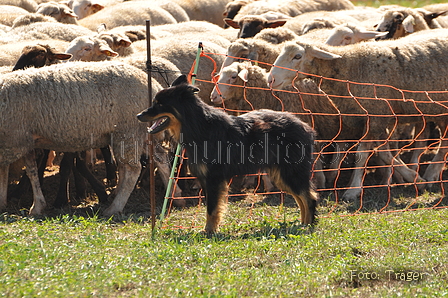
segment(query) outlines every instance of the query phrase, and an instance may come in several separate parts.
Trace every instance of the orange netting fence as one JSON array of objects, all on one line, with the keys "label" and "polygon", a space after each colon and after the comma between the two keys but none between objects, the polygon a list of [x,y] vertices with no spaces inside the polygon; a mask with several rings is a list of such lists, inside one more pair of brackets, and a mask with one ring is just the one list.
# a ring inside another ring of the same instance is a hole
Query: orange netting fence
[{"label": "orange netting fence", "polygon": [[[200,59],[211,59],[214,64],[214,70],[209,77],[195,76],[196,81],[204,86],[215,86],[228,87],[239,89],[242,96],[236,105],[224,100],[219,107],[231,114],[240,114],[260,107],[292,112],[313,127],[317,132],[313,169],[313,179],[323,207],[320,213],[320,218],[334,214],[350,215],[380,212],[399,212],[420,209],[446,208],[444,183],[448,182],[448,176],[445,170],[448,151],[447,125],[448,119],[448,91],[419,91],[401,90],[392,86],[375,84],[366,84],[310,75],[315,80],[311,85],[301,85],[299,80],[294,80],[286,90],[273,90],[266,85],[257,87],[248,80],[233,84],[217,83],[219,78],[215,77],[220,65],[212,58],[225,55],[202,51]],[[178,156],[180,160],[176,167],[172,188],[166,198],[169,203],[168,214],[175,200],[196,200],[196,204],[201,204],[204,197],[194,178],[189,175],[187,166],[188,158],[181,151]],[[282,202],[284,197],[282,192],[271,186],[267,173],[255,173],[246,177],[235,177],[231,182],[228,199],[237,198],[250,194],[259,196],[280,195]],[[346,92],[342,94],[327,94],[323,87],[325,82],[343,85]],[[264,106],[258,102],[261,94],[273,102],[272,106]],[[175,190],[180,184],[183,191],[183,197],[175,197]],[[251,97],[250,92],[258,91],[258,97]],[[200,94],[204,101],[209,102],[209,98]],[[264,62],[251,61],[260,66]],[[341,214],[336,211],[345,210]],[[363,96],[356,96],[362,92]]]}]

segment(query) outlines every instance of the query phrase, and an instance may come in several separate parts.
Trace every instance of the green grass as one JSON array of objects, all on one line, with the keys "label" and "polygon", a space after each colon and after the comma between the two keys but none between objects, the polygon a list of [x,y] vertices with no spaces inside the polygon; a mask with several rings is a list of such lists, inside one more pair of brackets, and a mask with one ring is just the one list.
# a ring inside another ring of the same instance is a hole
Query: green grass
[{"label": "green grass", "polygon": [[[298,216],[296,208],[284,208],[280,212],[278,206],[259,205],[254,207],[249,218],[246,210],[235,210],[232,203],[220,234],[208,239],[198,229],[175,229],[168,227],[151,232],[150,224],[142,219],[128,218],[119,222],[93,217],[63,215],[55,218],[37,219],[3,214],[1,218],[0,231],[0,292],[6,297],[213,297],[399,297],[440,297],[448,294],[448,209],[415,211],[403,213],[321,218],[316,228],[304,227],[289,218]],[[411,281],[400,280],[401,273],[410,274]],[[368,273],[379,279],[367,280]]]}]

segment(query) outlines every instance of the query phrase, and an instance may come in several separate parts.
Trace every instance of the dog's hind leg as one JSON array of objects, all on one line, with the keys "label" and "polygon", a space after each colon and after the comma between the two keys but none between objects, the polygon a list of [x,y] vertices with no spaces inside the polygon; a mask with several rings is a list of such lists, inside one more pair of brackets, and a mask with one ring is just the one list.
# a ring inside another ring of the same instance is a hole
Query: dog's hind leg
[{"label": "dog's hind leg", "polygon": [[281,173],[281,170],[277,168],[274,168],[269,171],[270,175],[274,182],[279,188],[293,196],[300,209],[301,213],[301,220],[302,224],[313,224],[315,220],[316,209],[317,205],[317,195],[315,191],[311,187],[309,180],[303,180],[308,178],[306,177],[300,177],[300,175],[291,175],[291,173]]},{"label": "dog's hind leg", "polygon": [[208,178],[207,181],[206,191],[207,211],[207,216],[205,230],[206,234],[212,234],[217,232],[219,225],[224,214],[226,210],[226,196],[228,192],[228,181],[224,180],[216,180],[213,178]]}]

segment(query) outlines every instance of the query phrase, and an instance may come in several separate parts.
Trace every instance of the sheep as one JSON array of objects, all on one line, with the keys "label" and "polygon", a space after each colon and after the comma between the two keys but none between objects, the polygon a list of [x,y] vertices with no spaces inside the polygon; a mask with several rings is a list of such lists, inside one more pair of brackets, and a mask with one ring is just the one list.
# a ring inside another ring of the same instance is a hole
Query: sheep
[{"label": "sheep", "polygon": [[[9,66],[11,72],[12,66],[14,66],[21,55],[24,48],[30,45],[30,41],[22,41],[24,42],[19,42],[11,44],[6,44],[4,45],[0,44],[0,66]],[[53,40],[42,40],[38,42],[44,45],[48,45],[55,48],[55,52],[63,53],[68,44],[69,43],[61,41]]]},{"label": "sheep", "polygon": [[126,34],[122,33],[118,33],[110,32],[106,30],[105,26],[100,26],[97,30],[98,34],[95,36],[107,42],[110,48],[121,56],[121,57],[126,56],[133,54],[134,50],[131,46],[132,42]]},{"label": "sheep", "polygon": [[170,1],[180,5],[185,11],[188,15],[190,20],[195,21],[207,21],[222,27],[224,26],[223,16],[223,12],[229,0],[172,0]]},{"label": "sheep", "polygon": [[14,71],[16,70],[23,69],[32,65],[35,67],[40,67],[57,63],[62,60],[69,60],[72,56],[71,54],[63,53],[59,52],[53,48],[48,45],[44,44],[38,44],[36,45],[29,45],[25,46],[22,50],[21,55],[18,59],[12,70]]},{"label": "sheep", "polygon": [[[5,209],[7,201],[7,185],[9,165],[22,157],[25,158],[27,172],[33,187],[33,205],[30,210],[31,215],[42,214],[46,205],[38,180],[35,160],[30,152],[35,148],[49,149],[66,152],[84,151],[93,148],[112,146],[118,166],[119,180],[115,199],[103,213],[106,217],[122,211],[134,187],[140,173],[141,166],[139,162],[140,154],[144,153],[145,142],[147,138],[146,125],[139,123],[135,115],[147,106],[148,96],[147,74],[129,65],[115,62],[73,62],[53,65],[42,68],[30,68],[2,75],[0,79],[2,87],[0,91],[1,104],[0,162],[1,184],[0,199],[0,209]],[[161,86],[152,81],[153,93],[161,90]]]},{"label": "sheep", "polygon": [[247,15],[240,18],[237,22],[231,19],[227,18],[224,19],[227,25],[239,30],[237,37],[240,38],[245,38],[252,37],[264,29],[269,28],[275,28],[284,25],[290,17],[284,14],[277,12],[269,12],[259,15]]},{"label": "sheep", "polygon": [[279,27],[281,28],[271,28],[265,29],[261,31],[254,36],[254,39],[259,39],[264,40],[272,44],[280,44],[284,42],[289,41],[296,39],[300,35],[298,35],[292,31],[283,27]]},{"label": "sheep", "polygon": [[[165,88],[169,87],[171,82],[172,82],[178,77],[182,74],[178,67],[168,60],[168,59],[152,55],[151,58],[151,74],[154,79],[157,80],[160,85]],[[120,61],[127,63],[136,67],[144,71],[147,71],[147,67],[146,63],[148,59],[146,55],[133,55],[128,57],[120,58]]]},{"label": "sheep", "polygon": [[77,24],[77,16],[66,4],[51,1],[49,2],[39,4],[36,10],[36,13],[40,13],[41,14],[50,16],[54,18],[59,22],[69,24]]},{"label": "sheep", "polygon": [[57,21],[55,18],[38,13],[29,13],[18,17],[14,19],[12,26],[12,28],[16,28],[21,26],[25,26],[36,22],[51,22],[56,23]]},{"label": "sheep", "polygon": [[347,0],[337,0],[321,1],[317,0],[309,1],[305,0],[301,1],[295,0],[280,1],[276,0],[268,0],[266,1],[256,1],[248,4],[242,7],[234,18],[235,21],[237,21],[242,17],[246,15],[258,15],[267,12],[272,11],[276,11],[287,15],[293,17],[310,11],[325,10],[332,10],[353,9],[355,8],[354,4]]},{"label": "sheep", "polygon": [[147,20],[151,20],[152,25],[170,24],[177,23],[176,19],[168,12],[156,4],[150,1],[130,1],[121,3],[108,7],[106,7],[102,10],[78,21],[79,24],[93,31],[97,29],[100,24],[106,24],[106,27],[111,29],[115,27],[129,25],[144,25]]},{"label": "sheep", "polygon": [[[256,65],[251,65],[246,62],[235,62],[230,65],[222,69],[219,79],[210,96],[211,101],[215,105],[222,105],[226,110],[233,111],[244,111],[264,108],[295,113],[305,122],[312,126],[317,131],[317,140],[333,140],[337,135],[341,136],[338,128],[339,122],[338,111],[331,99],[324,96],[316,85],[310,79],[301,81],[288,93],[284,92],[278,93],[266,88],[268,83],[266,70]],[[314,173],[317,181],[317,189],[325,188],[325,183],[326,179],[321,170]],[[315,163],[315,169],[318,170],[322,169],[322,160],[318,158]],[[335,178],[336,171],[332,171],[328,177],[330,181]],[[332,170],[338,165],[336,162],[331,162]],[[319,147],[324,147],[322,142]]]},{"label": "sheep", "polygon": [[6,25],[11,27],[15,19],[16,18],[20,16],[28,14],[28,11],[19,7],[15,6],[7,5],[0,5],[0,24]]},{"label": "sheep", "polygon": [[26,26],[17,27],[11,30],[5,34],[0,38],[0,44],[15,43],[13,42],[28,40],[35,40],[56,39],[69,42],[77,37],[87,35],[92,35],[95,33],[88,29],[81,26],[71,24],[67,24],[48,22],[38,22],[36,23],[32,23]]},{"label": "sheep", "polygon": [[0,0],[0,5],[11,5],[20,7],[28,11],[29,12],[35,12],[37,8],[37,4],[35,1],[31,0]]},{"label": "sheep", "polygon": [[98,1],[86,0],[68,0],[66,4],[77,15],[77,19],[79,20],[84,18],[101,10],[105,7]]},{"label": "sheep", "polygon": [[[420,11],[419,10],[405,7],[398,7],[389,9],[385,11],[382,18],[376,27],[377,31],[384,32],[388,32],[388,34],[379,39],[396,39],[410,34],[414,32],[435,28],[436,29],[441,27],[435,19],[430,20],[431,27],[425,19],[425,14]],[[427,16],[433,16],[434,18],[438,16],[438,14],[434,15],[434,14],[428,12]]]},{"label": "sheep", "polygon": [[190,20],[190,18],[186,11],[177,3],[169,0],[157,0],[156,2],[160,7],[164,9],[172,15],[178,23],[191,21]]},{"label": "sheep", "polygon": [[[228,2],[225,7],[223,14],[224,17],[230,19],[234,19],[234,18],[241,8],[249,3],[258,0],[234,0],[229,2]],[[225,23],[224,28],[226,28],[229,26],[226,24]]]},{"label": "sheep", "polygon": [[230,45],[227,49],[226,57],[222,64],[221,69],[227,66],[236,61],[245,60],[251,60],[261,62],[260,66],[266,69],[269,69],[271,65],[275,60],[279,54],[282,48],[282,44],[273,44],[269,42],[262,39],[252,38],[253,39],[238,39],[232,43]]},{"label": "sheep", "polygon": [[[174,38],[181,34],[184,39],[195,39],[199,41],[211,41],[223,47],[227,47],[235,35],[233,35],[234,30],[229,34],[227,34],[227,29],[224,29],[215,24],[205,21],[190,21],[179,24],[170,24],[154,26],[150,27],[150,38],[153,40],[160,40],[166,38]],[[232,36],[229,39],[229,35]]]},{"label": "sheep", "polygon": [[[211,61],[203,56],[200,60],[198,71],[196,78],[196,85],[200,90],[199,95],[204,101],[208,101],[210,92],[213,88],[213,84],[211,83],[214,73],[212,72],[219,70],[215,68],[223,62],[224,56],[218,54],[226,52],[224,48],[214,43],[205,41],[203,43],[201,38],[196,34],[196,39],[189,39],[169,38],[163,39],[163,42],[154,43],[152,46],[152,55],[166,59],[173,63],[183,74],[189,74],[195,61],[199,42],[202,42],[204,52],[215,53],[209,56],[215,61]],[[167,44],[171,45],[168,47],[165,45]],[[208,36],[212,38],[214,36]]]},{"label": "sheep", "polygon": [[355,24],[343,24],[337,26],[331,30],[331,32],[325,43],[332,46],[340,46],[357,43],[363,41],[367,41],[365,40],[380,38],[388,34],[387,32],[369,31]]},{"label": "sheep", "polygon": [[95,36],[82,36],[74,39],[67,47],[66,52],[72,55],[70,61],[103,61],[118,56],[119,54],[111,49],[107,42]]},{"label": "sheep", "polygon": [[[275,62],[269,74],[269,83],[273,89],[291,85],[292,80],[309,77],[318,82],[321,89],[328,94],[337,96],[333,100],[340,109],[350,114],[371,115],[366,123],[363,117],[346,117],[345,127],[358,129],[351,139],[359,139],[357,167],[353,174],[351,188],[345,192],[344,198],[351,200],[361,194],[362,172],[369,155],[366,150],[374,145],[370,142],[365,144],[364,140],[386,140],[378,143],[380,149],[388,147],[387,141],[397,125],[412,123],[422,124],[422,115],[426,115],[424,121],[432,121],[437,124],[444,135],[447,127],[445,118],[436,116],[446,114],[446,108],[442,103],[436,104],[445,95],[436,93],[425,96],[426,92],[446,89],[446,82],[444,72],[447,66],[445,49],[447,45],[448,30],[436,29],[413,34],[395,41],[367,42],[346,46],[342,48],[319,45],[298,41],[287,43]],[[399,172],[407,182],[422,181],[436,181],[444,165],[436,162],[442,160],[448,149],[446,139],[442,139],[438,152],[422,177],[408,167],[398,158],[394,158],[389,151],[379,150],[378,154],[385,164],[389,165],[393,162],[395,171]],[[411,94],[412,100],[394,100],[388,101],[385,99],[405,98],[407,93],[395,90],[427,90],[424,92]],[[336,78],[343,81],[322,80],[321,76],[327,78]],[[350,84],[355,81],[364,83],[368,85]],[[287,68],[301,71],[288,71]],[[349,98],[356,98],[358,103]],[[386,115],[381,117],[375,117],[375,115]]]}]

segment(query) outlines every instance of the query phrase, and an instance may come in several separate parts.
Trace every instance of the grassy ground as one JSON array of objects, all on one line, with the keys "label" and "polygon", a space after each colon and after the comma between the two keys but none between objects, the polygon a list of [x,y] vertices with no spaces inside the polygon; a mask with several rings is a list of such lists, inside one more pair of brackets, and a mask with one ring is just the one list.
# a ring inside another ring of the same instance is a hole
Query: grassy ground
[{"label": "grassy ground", "polygon": [[448,246],[448,209],[415,211],[402,213],[322,218],[315,228],[303,227],[290,218],[298,217],[296,208],[263,205],[254,206],[250,211],[232,203],[225,224],[219,234],[210,239],[201,234],[199,229],[177,229],[166,227],[152,234],[149,224],[142,218],[123,218],[119,221],[66,215],[53,218],[39,219],[7,215],[1,216],[0,233],[0,291],[5,297],[255,297],[441,297],[448,294]]}]

